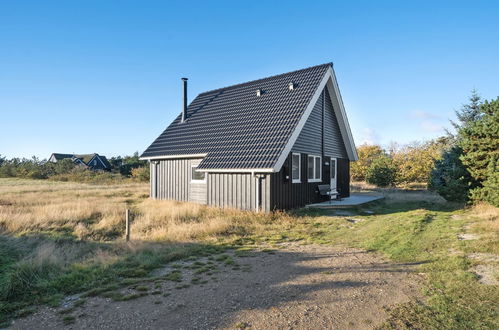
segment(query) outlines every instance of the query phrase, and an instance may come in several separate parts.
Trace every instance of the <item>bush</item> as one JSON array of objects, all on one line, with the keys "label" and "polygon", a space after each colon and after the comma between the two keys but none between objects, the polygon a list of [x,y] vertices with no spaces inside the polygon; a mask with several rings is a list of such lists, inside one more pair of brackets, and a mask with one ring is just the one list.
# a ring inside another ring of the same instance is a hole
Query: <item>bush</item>
[{"label": "bush", "polygon": [[428,182],[431,172],[434,167],[434,162],[441,157],[443,148],[445,147],[448,142],[445,138],[439,138],[441,139],[432,140],[425,143],[418,143],[416,142],[409,144],[402,148],[391,153],[393,161],[397,168],[397,183],[406,183],[417,182],[424,183]]},{"label": "bush", "polygon": [[80,167],[76,167],[68,173],[63,173],[54,175],[48,178],[51,180],[58,181],[68,181],[90,183],[109,183],[122,182],[127,179],[121,175],[117,173],[113,173],[102,171],[93,171]]},{"label": "bush", "polygon": [[376,145],[370,145],[364,144],[357,148],[358,159],[356,162],[352,162],[350,171],[352,180],[360,181],[364,181],[366,178],[366,173],[373,160],[377,159],[386,155],[384,151],[380,146]]},{"label": "bush", "polygon": [[371,184],[381,187],[389,186],[394,184],[396,177],[397,169],[390,157],[384,157],[374,159],[366,172],[366,181]]},{"label": "bush", "polygon": [[435,166],[430,175],[429,184],[429,189],[435,191],[445,199],[449,201],[464,202],[468,200],[468,196],[471,186],[472,178],[460,159],[463,151],[458,147],[454,147],[443,153],[442,159],[436,161]]},{"label": "bush", "polygon": [[131,177],[141,182],[148,182],[150,178],[150,170],[148,166],[144,167],[135,168],[131,170]]}]

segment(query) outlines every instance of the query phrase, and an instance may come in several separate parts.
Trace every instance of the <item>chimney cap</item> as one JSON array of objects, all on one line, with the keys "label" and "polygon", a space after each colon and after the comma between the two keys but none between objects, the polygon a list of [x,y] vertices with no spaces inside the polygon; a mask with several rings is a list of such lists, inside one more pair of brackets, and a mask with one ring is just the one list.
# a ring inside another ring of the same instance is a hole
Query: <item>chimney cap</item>
[{"label": "chimney cap", "polygon": [[189,79],[185,77],[184,77],[182,78],[181,79],[181,80],[186,81]]}]

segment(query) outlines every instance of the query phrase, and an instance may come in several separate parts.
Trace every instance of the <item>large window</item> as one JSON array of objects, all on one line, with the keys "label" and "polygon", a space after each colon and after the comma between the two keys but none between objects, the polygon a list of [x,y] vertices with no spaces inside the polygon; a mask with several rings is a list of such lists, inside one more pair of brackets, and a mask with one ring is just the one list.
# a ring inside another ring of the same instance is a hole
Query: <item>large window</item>
[{"label": "large window", "polygon": [[292,182],[295,183],[300,183],[301,181],[301,155],[298,153],[293,153],[292,156]]},{"label": "large window", "polygon": [[191,182],[196,183],[205,183],[206,181],[206,173],[197,171],[197,167],[196,165],[192,165],[191,168]]},{"label": "large window", "polygon": [[322,170],[321,162],[321,158],[322,157],[318,156],[309,155],[308,158],[307,170],[308,176],[308,181],[311,182],[321,182],[321,168]]}]

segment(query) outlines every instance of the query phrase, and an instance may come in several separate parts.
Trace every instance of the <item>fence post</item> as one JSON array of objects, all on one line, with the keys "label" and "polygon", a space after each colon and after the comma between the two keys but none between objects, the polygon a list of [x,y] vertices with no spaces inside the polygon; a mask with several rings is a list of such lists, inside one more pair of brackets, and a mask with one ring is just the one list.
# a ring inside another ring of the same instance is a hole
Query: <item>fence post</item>
[{"label": "fence post", "polygon": [[125,238],[127,242],[130,240],[130,210],[128,209],[126,209],[125,220],[126,227],[125,230]]}]

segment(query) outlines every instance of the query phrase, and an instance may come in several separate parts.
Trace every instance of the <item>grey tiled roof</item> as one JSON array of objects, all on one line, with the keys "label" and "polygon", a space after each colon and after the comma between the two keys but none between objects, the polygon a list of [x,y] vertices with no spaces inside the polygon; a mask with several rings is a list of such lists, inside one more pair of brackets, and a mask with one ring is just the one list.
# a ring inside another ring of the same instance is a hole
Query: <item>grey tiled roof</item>
[{"label": "grey tiled roof", "polygon": [[[202,169],[254,169],[273,168],[321,81],[331,64],[327,63],[322,65],[214,90],[199,94],[188,107],[188,119],[182,124],[180,114],[147,149],[141,156],[145,157],[196,154],[208,154],[198,167]],[[291,91],[287,88],[290,82],[294,82],[295,89]],[[261,96],[255,95],[258,89],[262,90]]]}]

